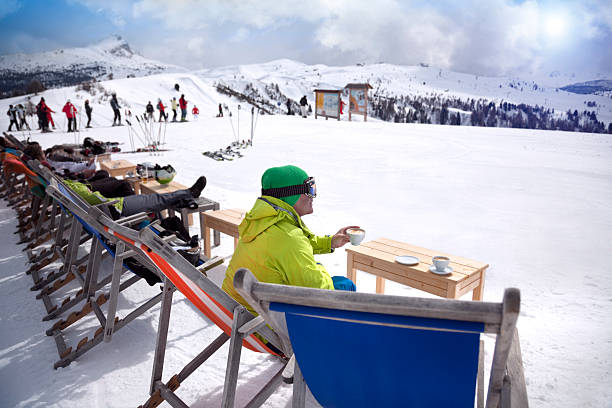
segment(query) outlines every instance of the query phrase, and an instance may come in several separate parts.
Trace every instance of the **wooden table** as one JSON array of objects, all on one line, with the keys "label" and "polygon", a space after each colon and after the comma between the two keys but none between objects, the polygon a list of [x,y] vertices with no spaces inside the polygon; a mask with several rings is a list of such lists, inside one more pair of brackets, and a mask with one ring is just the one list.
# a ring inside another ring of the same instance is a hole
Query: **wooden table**
[{"label": "wooden table", "polygon": [[120,176],[124,177],[130,172],[136,175],[136,165],[126,160],[107,160],[99,163],[102,170],[106,170],[112,177],[116,177]]},{"label": "wooden table", "polygon": [[204,223],[203,239],[204,243],[204,255],[210,258],[211,254],[210,235],[210,230],[212,229],[234,237],[234,250],[236,247],[239,239],[238,226],[244,218],[246,211],[242,209],[224,209],[226,210],[211,211],[205,212],[203,217]]},{"label": "wooden table", "polygon": [[[180,209],[181,219],[186,229],[189,230],[189,226],[193,225],[193,213],[199,213],[200,221],[200,229],[201,236],[205,243],[210,231],[206,235],[204,217],[205,211],[212,210],[218,210],[220,207],[219,203],[204,197],[200,197],[195,200],[198,205],[196,209],[184,208]],[[150,180],[145,183],[141,182],[140,185],[140,191],[145,194],[159,193],[157,194],[167,193],[187,189],[187,187],[177,182],[172,181],[167,184],[160,184],[155,180]],[[215,232],[214,242],[216,246],[220,244],[220,234]],[[168,211],[170,216],[174,216],[174,210],[170,209]]]},{"label": "wooden table", "polygon": [[[347,277],[356,282],[356,270],[364,271],[376,275],[376,293],[384,293],[385,278],[444,298],[458,298],[473,290],[472,300],[482,300],[484,287],[485,272],[489,265],[485,263],[480,262],[384,238],[378,239],[347,248]],[[432,258],[435,254],[450,257],[450,265],[454,271],[449,275],[443,276],[432,273],[428,269],[432,264]],[[412,266],[403,265],[396,262],[395,258],[400,255],[409,255],[417,257],[420,261],[418,265]]]}]

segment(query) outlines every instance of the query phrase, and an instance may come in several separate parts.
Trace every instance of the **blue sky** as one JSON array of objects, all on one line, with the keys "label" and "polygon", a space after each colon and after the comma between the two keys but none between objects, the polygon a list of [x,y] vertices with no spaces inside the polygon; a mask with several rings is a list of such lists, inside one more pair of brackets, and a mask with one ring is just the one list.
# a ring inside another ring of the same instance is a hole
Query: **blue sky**
[{"label": "blue sky", "polygon": [[35,52],[67,47],[87,46],[114,34],[121,35],[138,52],[146,57],[195,69],[227,65],[263,62],[280,58],[288,58],[311,64],[350,65],[359,62],[385,62],[410,65],[422,62],[456,71],[492,75],[524,74],[549,71],[612,72],[612,2],[599,0],[568,1],[464,0],[416,1],[384,0],[304,0],[300,1],[252,0],[1,0],[0,5],[0,55],[19,52]]}]

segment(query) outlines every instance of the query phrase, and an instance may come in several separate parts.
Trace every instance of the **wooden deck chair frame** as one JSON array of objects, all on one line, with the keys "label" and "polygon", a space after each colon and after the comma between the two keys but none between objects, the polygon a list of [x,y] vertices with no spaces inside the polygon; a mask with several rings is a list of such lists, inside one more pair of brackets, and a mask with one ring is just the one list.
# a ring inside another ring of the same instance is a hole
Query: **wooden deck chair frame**
[{"label": "wooden deck chair frame", "polygon": [[[524,407],[528,405],[516,323],[520,306],[520,293],[518,289],[506,289],[502,303],[496,303],[407,297],[325,290],[261,283],[246,269],[239,269],[234,276],[234,287],[285,341],[291,343],[288,347],[293,347],[296,340],[290,336],[286,319],[288,313],[312,320],[330,319],[346,323],[384,327],[385,323],[372,324],[370,315],[390,316],[391,326],[403,327],[395,319],[420,319],[481,324],[482,332],[497,334],[487,396],[486,407]],[[306,386],[299,364],[306,363],[304,359],[312,356],[301,356],[297,350],[288,367],[293,367],[294,383],[293,407],[304,407]],[[380,350],[381,358],[397,359],[402,350]],[[479,359],[478,387],[474,383],[473,388],[483,389],[482,374],[483,359]],[[457,329],[435,329],[420,327],[415,329],[457,332]],[[328,356],[326,351],[320,351],[325,359],[324,363],[334,356]],[[405,389],[397,389],[399,398],[405,397]],[[477,406],[482,406],[484,400],[480,396],[477,400]],[[439,384],[439,391],[444,394],[444,384]],[[406,330],[414,331],[414,327],[406,326]],[[480,351],[476,343],[476,355]],[[403,373],[389,373],[390,376]],[[320,363],[315,356],[315,364]],[[475,334],[479,336],[480,329]]]},{"label": "wooden deck chair frame", "polygon": [[[116,315],[118,294],[141,279],[137,274],[121,283],[120,279],[125,270],[123,260],[128,257],[136,257],[155,271],[148,261],[123,242],[108,234],[95,220],[91,215],[102,211],[85,203],[76,194],[72,195],[65,185],[61,191],[58,184],[62,182],[54,178],[53,174],[48,174],[51,183],[47,188],[47,193],[63,205],[67,209],[93,230],[99,234],[92,242],[92,253],[89,258],[88,269],[83,284],[83,291],[80,297],[84,304],[80,310],[71,313],[66,319],[56,322],[47,334],[53,336],[56,342],[60,359],[55,363],[54,368],[66,366],[81,355],[103,341],[107,342],[111,341],[113,334],[161,301],[162,293],[158,294],[137,307],[120,320]],[[70,347],[66,347],[62,330],[93,311],[101,325],[95,332],[91,341],[86,336],[80,340],[75,350]],[[97,283],[97,268],[103,249],[101,241],[102,236],[109,238],[116,242],[116,250],[114,256],[113,271],[110,277],[110,287],[108,293],[101,293],[108,282],[108,277]],[[127,224],[142,218],[143,214],[137,214],[123,221]],[[100,306],[108,300],[108,307],[106,316]]]},{"label": "wooden deck chair frame", "polygon": [[[222,402],[222,407],[233,407],[235,398],[242,345],[254,351],[278,355],[253,333],[258,333],[283,353],[282,344],[274,332],[268,328],[262,318],[255,317],[214,283],[203,273],[170,248],[162,239],[149,230],[133,231],[118,225],[106,217],[101,217],[99,221],[114,235],[130,244],[140,247],[143,252],[157,267],[164,276],[164,296],[162,303],[150,389],[150,397],[143,406],[148,408],[155,407],[165,400],[174,407],[183,407],[187,406],[175,392],[183,381],[200,366],[229,339],[230,345]],[[205,316],[221,329],[222,333],[191,361],[177,374],[173,375],[165,384],[162,380],[165,354],[172,302],[171,283]],[[282,368],[268,382],[251,400],[247,406],[252,407],[260,406],[274,391],[281,383]],[[223,260],[212,258],[210,267],[220,264]]]}]

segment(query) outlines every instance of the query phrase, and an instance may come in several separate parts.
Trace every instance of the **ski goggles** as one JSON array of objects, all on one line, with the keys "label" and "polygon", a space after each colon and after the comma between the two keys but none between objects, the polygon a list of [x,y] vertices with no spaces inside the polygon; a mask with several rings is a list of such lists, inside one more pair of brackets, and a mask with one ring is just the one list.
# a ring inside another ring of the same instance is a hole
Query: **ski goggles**
[{"label": "ski goggles", "polygon": [[281,198],[291,196],[293,195],[306,194],[308,197],[315,198],[317,194],[316,183],[314,177],[308,177],[302,184],[276,188],[262,189],[261,191],[262,195],[271,196],[277,198]]}]

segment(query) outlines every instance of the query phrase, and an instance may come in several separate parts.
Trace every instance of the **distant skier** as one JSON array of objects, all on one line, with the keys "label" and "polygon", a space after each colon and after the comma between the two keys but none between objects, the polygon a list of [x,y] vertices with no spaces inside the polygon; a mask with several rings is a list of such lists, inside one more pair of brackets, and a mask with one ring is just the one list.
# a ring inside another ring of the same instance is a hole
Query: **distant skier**
[{"label": "distant skier", "polygon": [[217,117],[223,117],[223,110],[222,105],[223,104],[219,103],[219,108],[218,106],[219,111],[219,115],[218,113]]},{"label": "distant skier", "polygon": [[23,131],[25,126],[28,130],[31,130],[26,120],[26,111],[23,105],[19,103],[16,107],[17,111],[17,116],[19,123],[19,128]]},{"label": "distant skier", "polygon": [[187,109],[187,102],[184,96],[184,94],[182,94],[180,100],[179,98],[179,103],[181,111],[181,122],[182,122],[186,121]]},{"label": "distant skier", "polygon": [[87,128],[91,128],[90,124],[91,122],[91,118],[92,110],[93,110],[90,105],[88,99],[86,99],[85,102],[85,110],[88,120],[86,127]]},{"label": "distant skier", "polygon": [[51,109],[45,103],[44,97],[40,97],[42,98],[37,106],[37,113],[39,121],[39,125],[41,132],[45,133],[47,132],[51,132],[49,129],[49,125],[48,118],[50,115],[47,111]]},{"label": "distant skier", "polygon": [[340,115],[344,114],[343,113],[343,109],[345,105],[345,104],[341,98],[340,99]]},{"label": "distant skier", "polygon": [[54,111],[45,103],[44,105],[48,123],[50,123],[53,129],[55,129],[55,126],[53,118],[51,114],[56,112]]},{"label": "distant skier", "polygon": [[301,114],[303,118],[307,118],[307,106],[308,104],[306,95],[304,95],[300,100],[300,102]]},{"label": "distant skier", "polygon": [[193,109],[192,110],[192,114],[194,118],[194,120],[197,120],[199,113],[199,109],[194,105]]},{"label": "distant skier", "polygon": [[70,99],[68,99],[62,110],[66,115],[68,122],[68,132],[77,132],[76,115],[77,111],[75,106],[70,102]]},{"label": "distant skier", "polygon": [[154,109],[152,104],[150,100],[146,106],[146,120],[149,121],[153,121]]},{"label": "distant skier", "polygon": [[176,83],[174,87],[177,92],[178,92],[180,88],[178,83]]},{"label": "distant skier", "polygon": [[8,132],[12,130],[13,123],[15,125],[16,129],[16,130],[20,130],[18,121],[17,120],[17,109],[13,105],[9,105],[9,110],[8,108],[7,115],[9,116],[10,122],[8,129]]},{"label": "distant skier", "polygon": [[35,113],[36,115],[36,107],[32,102],[30,97],[28,95],[27,99],[25,109],[26,107],[26,115],[31,116],[33,116]]},{"label": "distant skier", "polygon": [[286,102],[287,110],[287,115],[292,115],[292,111],[291,109],[292,103],[291,99],[288,98]]},{"label": "distant skier", "polygon": [[116,93],[113,93],[112,96],[110,103],[113,110],[114,114],[113,126],[121,125],[121,116],[120,109],[121,107],[118,102],[117,98]]},{"label": "distant skier", "polygon": [[160,98],[158,98],[157,108],[159,111],[159,120],[157,121],[161,122],[162,120],[167,121],[167,115],[165,112],[165,108],[166,108],[163,104]]},{"label": "distant skier", "polygon": [[177,116],[177,105],[178,105],[175,97],[173,97],[171,101],[171,106],[173,113],[173,117],[172,122],[176,122]]}]

